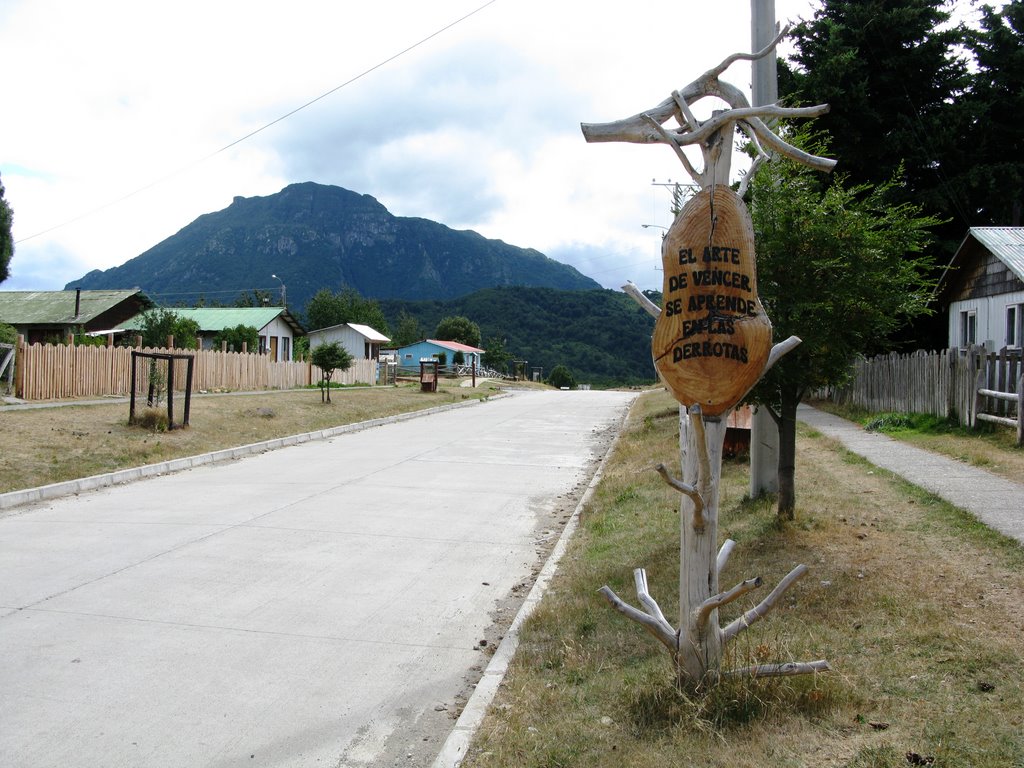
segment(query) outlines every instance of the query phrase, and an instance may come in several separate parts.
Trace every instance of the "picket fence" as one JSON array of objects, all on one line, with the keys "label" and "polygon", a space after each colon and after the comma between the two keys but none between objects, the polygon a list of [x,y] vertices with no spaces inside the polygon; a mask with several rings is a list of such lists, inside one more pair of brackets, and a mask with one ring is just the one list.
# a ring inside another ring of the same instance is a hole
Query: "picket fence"
[{"label": "picket fence", "polygon": [[[821,394],[838,403],[856,406],[874,412],[924,413],[955,419],[964,427],[975,424],[979,381],[985,388],[1002,391],[1015,390],[1022,372],[1020,350],[1005,349],[992,354],[977,346],[967,350],[949,349],[936,352],[919,351],[908,354],[880,355],[870,359],[860,358],[855,362],[852,376],[848,383]],[[1004,417],[1016,412],[1016,405],[1005,401],[999,407]]]},{"label": "picket fence", "polygon": [[[131,348],[40,344],[19,344],[17,352],[15,386],[17,396],[25,400],[38,400],[129,395],[131,386]],[[194,357],[193,392],[219,390],[238,391],[303,387],[318,381],[319,371],[308,362],[273,362],[267,355],[203,350],[182,350],[142,348],[138,352],[188,354]],[[347,371],[336,371],[331,380],[345,384],[376,383],[376,360],[355,360]],[[150,367],[140,362],[137,372],[136,392],[146,392]],[[175,389],[181,390],[185,387],[186,361],[179,361],[175,367]]]}]

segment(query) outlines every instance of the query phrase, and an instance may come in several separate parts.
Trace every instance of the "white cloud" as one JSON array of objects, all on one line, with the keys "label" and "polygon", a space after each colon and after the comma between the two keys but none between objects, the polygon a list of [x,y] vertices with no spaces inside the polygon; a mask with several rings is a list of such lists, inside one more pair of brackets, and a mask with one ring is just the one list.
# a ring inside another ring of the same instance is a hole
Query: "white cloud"
[{"label": "white cloud", "polygon": [[[644,287],[660,287],[657,231],[641,224],[668,225],[669,195],[650,180],[685,179],[678,162],[667,148],[584,143],[578,124],[616,119],[647,109],[727,55],[749,47],[749,0],[726,0],[705,6],[653,0],[639,9],[571,0],[499,0],[456,26],[230,149],[218,150],[365,71],[483,4],[481,0],[355,4],[324,0],[139,3],[132,0],[6,0],[1,9],[0,44],[8,71],[19,73],[5,81],[5,118],[0,123],[0,172],[15,219],[16,247],[8,288],[57,288],[91,270],[120,264],[170,236],[201,214],[225,208],[235,196],[272,195],[291,182],[333,183],[376,197],[396,215],[423,216],[565,259],[607,286],[616,286],[629,276]],[[779,17],[809,13],[808,0],[776,0]],[[737,65],[726,78],[743,88],[749,79],[749,66]]]}]

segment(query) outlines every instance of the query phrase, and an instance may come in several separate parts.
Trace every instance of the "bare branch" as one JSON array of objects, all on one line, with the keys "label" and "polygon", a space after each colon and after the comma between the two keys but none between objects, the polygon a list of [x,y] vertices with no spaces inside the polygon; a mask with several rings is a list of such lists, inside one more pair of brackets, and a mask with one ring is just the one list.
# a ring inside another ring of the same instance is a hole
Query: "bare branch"
[{"label": "bare branch", "polygon": [[673,150],[689,175],[700,183],[703,174],[697,172],[681,149],[680,144],[663,126],[651,117],[643,115],[650,123],[652,127],[662,138],[662,142],[670,146]]},{"label": "bare branch", "polygon": [[730,603],[762,585],[761,577],[756,577],[742,582],[725,592],[711,597],[704,601],[698,612],[698,626],[704,627],[712,611]]},{"label": "bare branch", "polygon": [[743,177],[737,190],[738,196],[742,198],[746,195],[750,183],[760,167],[768,156],[764,154],[758,154],[748,171]]},{"label": "bare branch", "polygon": [[749,610],[729,624],[723,631],[723,640],[726,641],[731,639],[765,616],[775,605],[784,592],[788,589],[807,572],[807,567],[801,563],[795,568],[777,585],[775,589],[756,606]]},{"label": "bare branch", "polygon": [[661,610],[659,605],[649,593],[646,571],[642,568],[637,568],[634,572],[634,577],[638,600],[644,608],[646,612],[661,623],[675,635],[675,632]]},{"label": "bare branch", "polygon": [[763,58],[771,53],[784,38],[788,35],[791,30],[791,26],[787,24],[776,36],[776,37],[761,50],[755,53],[740,53],[732,54],[724,60],[716,67],[705,73],[703,77],[708,78],[716,78],[726,70],[734,63],[741,60],[754,61]]},{"label": "bare branch", "polygon": [[[697,484],[703,500],[703,492],[709,491],[713,480],[706,436],[703,414],[699,404],[694,404],[689,410],[691,427],[693,428],[697,453],[699,471],[698,472]],[[703,517],[704,505],[702,504],[698,509],[695,505],[693,525],[696,530],[703,530],[705,523]]]},{"label": "bare branch", "polygon": [[660,315],[661,309],[645,295],[642,292],[632,281],[628,281],[621,289],[628,295],[632,297],[646,312],[656,318]]},{"label": "bare branch", "polygon": [[[703,528],[703,511],[705,507],[704,501],[698,490],[692,486],[681,481],[673,477],[669,474],[665,465],[660,463],[654,468],[669,485],[692,500],[695,506],[694,515],[695,523],[695,527]],[[700,526],[695,522],[699,519],[701,521]]]},{"label": "bare branch", "polygon": [[802,340],[798,337],[793,335],[785,340],[774,345],[769,354],[764,370],[765,373],[783,356],[800,344]]},{"label": "bare branch", "polygon": [[723,673],[726,677],[766,677],[789,676],[830,671],[831,667],[825,659],[811,662],[790,662],[777,664],[755,665]]},{"label": "bare branch", "polygon": [[732,552],[736,545],[735,541],[731,539],[727,539],[722,545],[717,556],[716,564],[716,568],[719,573],[723,570]]},{"label": "bare branch", "polygon": [[812,155],[789,144],[775,134],[756,116],[744,121],[761,141],[771,149],[795,161],[824,172],[829,172],[837,165],[835,160]]},{"label": "bare branch", "polygon": [[677,639],[674,630],[665,622],[659,622],[656,618],[645,613],[624,602],[607,585],[602,587],[599,591],[614,608],[628,618],[640,624],[649,632],[667,647],[674,654],[677,650]]},{"label": "bare branch", "polygon": [[690,109],[689,106],[678,90],[672,92],[672,97],[678,107],[680,114],[679,122],[681,126],[686,125],[692,130],[696,130],[700,128],[700,123],[696,118]]}]

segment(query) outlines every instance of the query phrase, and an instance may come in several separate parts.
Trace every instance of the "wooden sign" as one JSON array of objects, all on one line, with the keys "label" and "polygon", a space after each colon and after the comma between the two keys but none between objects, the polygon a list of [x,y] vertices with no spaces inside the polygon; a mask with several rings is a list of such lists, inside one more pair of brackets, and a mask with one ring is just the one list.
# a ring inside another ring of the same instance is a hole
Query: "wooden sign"
[{"label": "wooden sign", "polygon": [[656,324],[652,342],[653,357],[660,376],[678,401],[688,407],[699,403],[704,414],[713,417],[733,407],[759,379],[765,367],[772,343],[772,326],[757,296],[753,225],[743,200],[727,186],[720,185],[700,192],[685,205],[665,237],[662,252],[664,270],[663,307]]}]

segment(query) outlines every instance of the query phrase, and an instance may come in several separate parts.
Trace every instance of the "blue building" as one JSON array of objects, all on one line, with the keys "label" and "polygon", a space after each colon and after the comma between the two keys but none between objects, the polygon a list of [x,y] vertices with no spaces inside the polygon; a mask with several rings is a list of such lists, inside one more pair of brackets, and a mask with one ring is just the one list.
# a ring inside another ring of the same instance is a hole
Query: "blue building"
[{"label": "blue building", "polygon": [[462,352],[463,365],[481,367],[481,356],[485,353],[482,349],[452,341],[426,339],[407,346],[401,347],[397,350],[397,364],[403,368],[418,368],[420,360],[439,359],[442,354],[446,365],[450,366],[455,364],[455,356],[457,352]]}]

